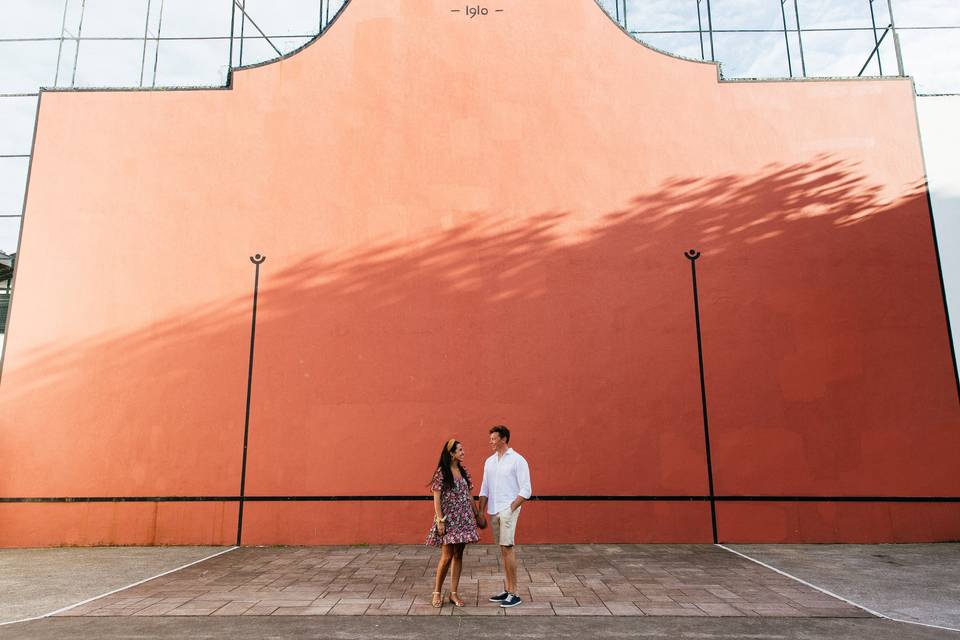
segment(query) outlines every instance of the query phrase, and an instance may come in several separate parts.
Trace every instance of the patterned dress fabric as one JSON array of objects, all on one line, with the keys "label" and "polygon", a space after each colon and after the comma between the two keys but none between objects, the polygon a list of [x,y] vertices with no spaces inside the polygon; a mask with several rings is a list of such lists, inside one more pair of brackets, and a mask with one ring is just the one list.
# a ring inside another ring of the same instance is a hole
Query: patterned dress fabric
[{"label": "patterned dress fabric", "polygon": [[464,476],[455,481],[455,485],[452,489],[443,487],[443,478],[439,467],[435,473],[431,486],[432,491],[441,491],[441,512],[446,517],[445,526],[445,532],[442,537],[437,534],[437,526],[435,522],[428,533],[425,544],[435,546],[446,544],[474,543],[479,541],[476,519],[472,506],[472,500],[471,491],[473,486],[468,473],[461,467]]}]

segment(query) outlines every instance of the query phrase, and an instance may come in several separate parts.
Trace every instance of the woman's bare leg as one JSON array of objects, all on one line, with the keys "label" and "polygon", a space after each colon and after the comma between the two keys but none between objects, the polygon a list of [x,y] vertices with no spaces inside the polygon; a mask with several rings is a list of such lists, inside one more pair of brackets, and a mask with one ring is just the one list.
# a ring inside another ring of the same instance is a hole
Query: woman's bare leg
[{"label": "woman's bare leg", "polygon": [[434,591],[434,601],[438,597],[436,593],[442,593],[442,586],[451,563],[454,556],[453,545],[444,544],[441,548],[441,553],[436,571]]},{"label": "woman's bare leg", "polygon": [[[458,595],[459,583],[462,570],[462,560],[465,547],[465,544],[452,545],[451,588],[453,593]],[[456,596],[457,604],[463,600]]]}]

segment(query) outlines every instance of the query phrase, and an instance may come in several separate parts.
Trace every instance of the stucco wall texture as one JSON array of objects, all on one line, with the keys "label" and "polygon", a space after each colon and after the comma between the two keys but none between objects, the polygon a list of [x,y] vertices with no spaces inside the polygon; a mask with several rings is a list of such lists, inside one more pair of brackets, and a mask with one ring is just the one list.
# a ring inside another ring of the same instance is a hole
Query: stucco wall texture
[{"label": "stucco wall texture", "polygon": [[[960,496],[960,411],[922,166],[911,82],[907,79],[801,82],[719,82],[715,65],[675,59],[634,42],[591,0],[504,0],[473,20],[448,0],[353,0],[329,30],[303,51],[276,63],[235,73],[231,90],[43,92],[0,393],[0,545],[227,544],[236,538],[254,273],[249,256],[262,253],[245,494],[263,499],[244,504],[244,544],[421,542],[432,514],[428,501],[286,500],[290,496],[423,496],[442,444],[452,436],[464,441],[468,466],[479,479],[489,425],[507,423],[514,447],[530,461],[535,495],[593,499],[535,501],[523,510],[521,542],[710,542],[712,531],[690,263],[683,251],[698,249],[697,272],[718,535],[721,542],[914,541],[960,539],[960,501],[933,500]],[[20,498],[207,497],[205,502],[27,502]]]}]

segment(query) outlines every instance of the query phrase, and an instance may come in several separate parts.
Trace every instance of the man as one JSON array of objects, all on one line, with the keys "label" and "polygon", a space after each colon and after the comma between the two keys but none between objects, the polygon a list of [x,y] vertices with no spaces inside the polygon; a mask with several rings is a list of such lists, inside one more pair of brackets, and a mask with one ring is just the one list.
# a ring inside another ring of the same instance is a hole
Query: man
[{"label": "man", "polygon": [[490,522],[495,544],[499,545],[505,572],[505,592],[488,598],[492,602],[499,602],[502,608],[518,606],[523,601],[517,594],[517,572],[514,546],[516,527],[522,504],[532,496],[528,462],[509,446],[510,432],[506,426],[499,425],[491,428],[489,442],[493,453],[485,462],[479,501],[479,511],[490,515]]}]

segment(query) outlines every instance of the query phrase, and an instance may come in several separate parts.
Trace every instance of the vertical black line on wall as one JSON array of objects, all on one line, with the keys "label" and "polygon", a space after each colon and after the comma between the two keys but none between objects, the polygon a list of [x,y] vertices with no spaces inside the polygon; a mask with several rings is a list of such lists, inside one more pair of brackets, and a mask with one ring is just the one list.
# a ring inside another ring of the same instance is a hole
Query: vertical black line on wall
[{"label": "vertical black line on wall", "polygon": [[697,250],[691,249],[683,254],[690,261],[691,269],[697,343],[700,384],[702,405],[709,497],[711,513],[712,536],[714,544],[718,544],[718,536],[712,462],[712,457],[710,441],[703,359],[701,325],[700,321],[698,287],[696,269],[696,260],[702,255]]},{"label": "vertical black line on wall", "polygon": [[241,545],[245,489],[245,483],[248,443],[252,382],[258,293],[260,266],[267,259],[259,253],[249,259],[255,266],[255,277],[253,295],[248,371],[245,410],[245,417],[239,501],[237,535],[236,546]]}]

